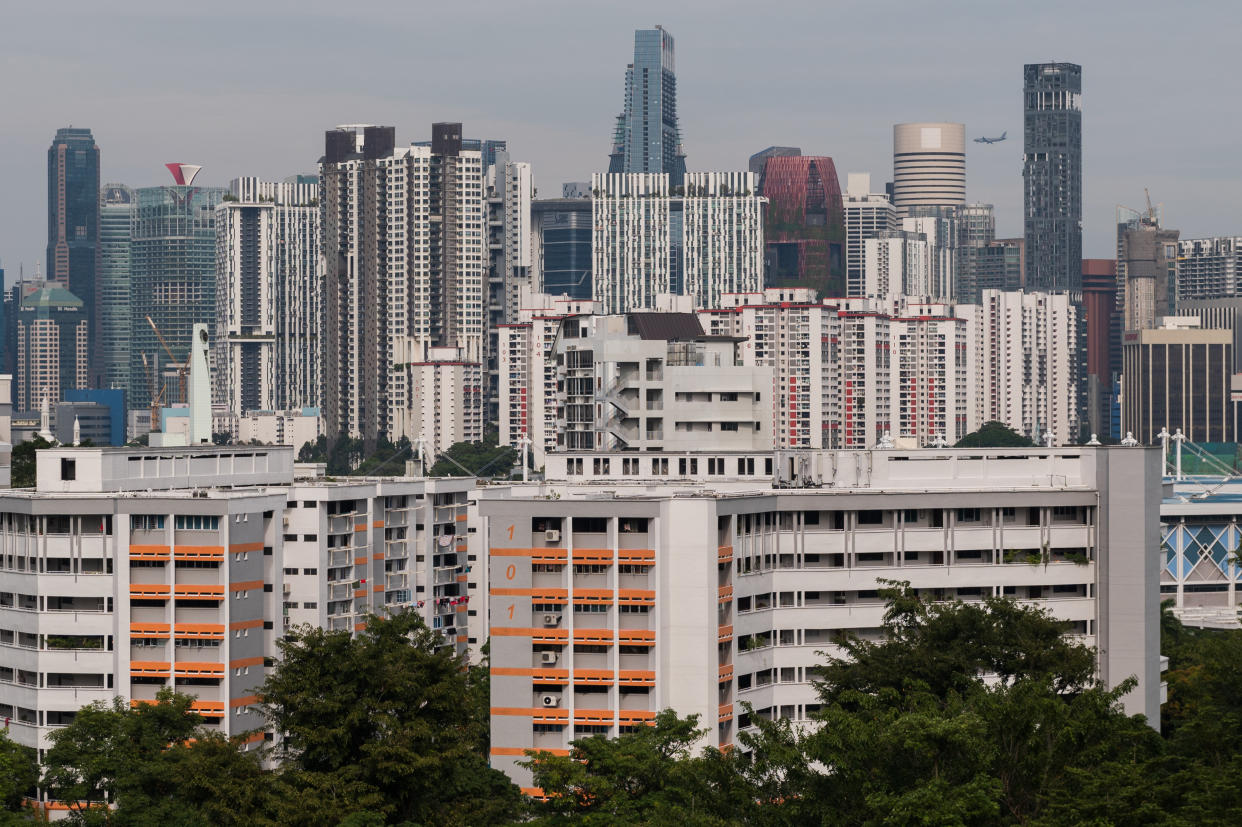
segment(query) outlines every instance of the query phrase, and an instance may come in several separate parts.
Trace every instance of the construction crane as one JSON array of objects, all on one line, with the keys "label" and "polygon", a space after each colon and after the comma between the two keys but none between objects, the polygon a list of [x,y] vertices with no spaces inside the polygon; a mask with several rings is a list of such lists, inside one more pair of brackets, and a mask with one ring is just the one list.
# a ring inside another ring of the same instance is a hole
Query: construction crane
[{"label": "construction crane", "polygon": [[[180,362],[177,371],[180,393],[180,402],[188,402],[188,381],[189,361],[188,357]],[[154,332],[155,336],[167,355],[171,363],[175,366],[178,362],[152,317],[148,315],[146,319]]]},{"label": "construction crane", "polygon": [[167,385],[156,390],[156,371],[158,371],[158,361],[154,372],[145,352],[141,355],[147,379],[150,398],[150,431],[158,431],[160,422],[159,414],[164,393]]}]

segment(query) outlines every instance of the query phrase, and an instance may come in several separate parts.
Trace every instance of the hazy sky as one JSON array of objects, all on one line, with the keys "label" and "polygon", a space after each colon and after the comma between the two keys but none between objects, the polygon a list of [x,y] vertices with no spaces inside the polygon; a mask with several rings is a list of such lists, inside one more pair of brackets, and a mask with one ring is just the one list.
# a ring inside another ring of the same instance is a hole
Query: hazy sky
[{"label": "hazy sky", "polygon": [[596,2],[577,0],[442,3],[287,0],[121,0],[45,3],[2,0],[0,46],[0,261],[11,276],[44,260],[46,240],[46,150],[58,126],[90,127],[102,152],[103,180],[143,186],[170,182],[164,162],[203,164],[199,184],[220,185],[241,174],[278,178],[315,168],[325,128],[357,121],[395,125],[399,144],[430,137],[431,121],[463,121],[467,136],[507,138],[513,158],[532,162],[540,195],[559,195],[561,182],[606,169],[614,117],[621,110],[624,66],[632,57],[633,29],[662,23],[676,38],[680,121],[690,170],[744,169],[750,153],[776,143],[834,157],[839,174],[869,170],[877,187],[891,176],[892,124],[908,120],[964,121],[969,138],[1009,131],[1010,141],[991,146],[968,143],[968,199],[996,204],[999,236],[1021,235],[1022,64],[1056,59],[1084,65],[1084,256],[1112,257],[1114,205],[1142,206],[1144,186],[1184,237],[1242,233],[1242,114],[1237,46],[1242,7],[1236,0],[1126,3],[1049,0],[902,2],[831,0],[804,2]]}]

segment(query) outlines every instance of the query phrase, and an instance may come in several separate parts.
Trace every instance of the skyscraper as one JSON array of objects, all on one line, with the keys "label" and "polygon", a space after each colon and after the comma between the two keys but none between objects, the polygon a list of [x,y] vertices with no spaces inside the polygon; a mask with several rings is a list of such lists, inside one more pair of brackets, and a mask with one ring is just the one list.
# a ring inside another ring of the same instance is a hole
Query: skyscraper
[{"label": "skyscraper", "polygon": [[716,173],[689,173],[686,178],[686,196],[683,203],[683,292],[692,297],[695,308],[710,308],[719,306],[722,295],[730,293],[753,293],[763,289],[763,199],[756,192],[757,176],[750,172],[720,172]]},{"label": "skyscraper", "polygon": [[588,197],[567,196],[557,199],[532,200],[532,264],[536,270],[532,280],[532,287],[538,292],[551,295],[566,295],[572,298],[589,300],[592,295],[592,200]]},{"label": "skyscraper", "polygon": [[894,125],[893,164],[893,203],[901,217],[906,216],[912,207],[921,206],[942,207],[962,207],[966,202],[965,126],[959,123],[921,122]]},{"label": "skyscraper", "polygon": [[97,294],[99,304],[95,351],[101,368],[99,385],[106,388],[130,389],[131,337],[131,239],[133,214],[136,198],[133,190],[121,184],[105,184],[100,192],[99,243]]},{"label": "skyscraper", "polygon": [[617,119],[608,173],[668,173],[672,187],[682,186],[686,166],[677,117],[674,38],[659,25],[651,29],[640,29],[635,32],[634,62],[626,67],[624,110]]},{"label": "skyscraper", "polygon": [[99,230],[100,153],[90,130],[70,127],[58,129],[48,152],[48,229],[46,279],[61,285],[83,301],[83,311],[94,332],[98,324],[96,301],[96,276]]},{"label": "skyscraper", "polygon": [[955,289],[957,301],[964,303],[977,303],[980,292],[978,285],[978,264],[982,253],[995,238],[995,222],[993,204],[976,203],[964,206],[958,211],[959,229],[956,284]]},{"label": "skyscraper", "polygon": [[83,303],[57,282],[21,284],[16,295],[20,295],[20,305],[15,313],[16,367],[13,396],[14,406],[23,411],[38,410],[45,401],[53,409],[66,389],[87,387],[89,353],[88,334],[89,327]]},{"label": "skyscraper", "polygon": [[487,205],[481,151],[463,149],[460,123],[433,123],[431,145],[396,147],[393,127],[354,124],[326,132],[320,203],[325,264],[324,323],[324,430],[332,437],[343,433],[373,443],[379,434],[426,441],[426,449],[442,452],[455,442],[481,439],[487,245]]},{"label": "skyscraper", "polygon": [[656,295],[671,292],[671,245],[669,175],[656,173],[596,174],[592,178],[593,199],[592,278],[593,297],[602,313],[612,314],[654,308]]},{"label": "skyscraper", "polygon": [[[188,365],[193,324],[206,323],[214,332],[216,272],[215,209],[226,192],[225,188],[193,186],[198,167],[181,164],[169,164],[176,184],[137,189],[131,252],[131,327],[130,388],[131,408],[140,409],[150,406],[152,380],[157,394],[165,386],[164,402],[184,402],[176,376],[166,374],[163,365]],[[159,330],[172,355],[165,351],[147,316]],[[154,366],[158,361],[163,375],[155,375]]]},{"label": "skyscraper", "polygon": [[765,215],[765,285],[771,287],[811,287],[822,296],[842,296],[845,292],[845,255],[846,235],[843,202],[839,181],[833,160],[826,156],[774,156],[767,160],[759,186],[760,195],[768,199]]},{"label": "skyscraper", "polygon": [[1025,64],[1024,71],[1024,220],[1026,246],[1026,271],[1025,288],[1029,290],[1079,290],[1081,285],[1082,156],[1081,65],[1068,63]]},{"label": "skyscraper", "polygon": [[843,197],[844,216],[846,239],[846,296],[855,297],[865,295],[864,256],[864,243],[866,239],[877,238],[880,233],[896,231],[899,227],[897,213],[887,195],[874,193],[871,189],[871,177],[869,173],[849,173],[847,177],[847,187]]},{"label": "skyscraper", "polygon": [[230,183],[230,196],[216,208],[216,280],[215,391],[217,400],[237,416],[253,410],[286,410],[319,405],[321,393],[322,269],[317,184],[272,183],[243,177]]}]

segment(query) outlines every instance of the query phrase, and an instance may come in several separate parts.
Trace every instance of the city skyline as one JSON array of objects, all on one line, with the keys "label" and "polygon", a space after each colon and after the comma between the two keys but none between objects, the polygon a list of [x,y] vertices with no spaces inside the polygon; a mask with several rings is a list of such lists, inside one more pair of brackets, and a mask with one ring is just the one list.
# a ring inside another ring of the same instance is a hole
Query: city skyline
[{"label": "city skyline", "polygon": [[[799,26],[734,26],[741,4],[713,16],[697,3],[671,11],[653,6],[615,10],[548,4],[543,15],[501,6],[482,16],[482,45],[495,61],[521,67],[505,73],[464,71],[450,91],[428,88],[414,101],[407,78],[454,50],[454,45],[422,34],[450,21],[435,9],[404,20],[385,3],[351,11],[347,19],[327,5],[308,4],[296,18],[228,3],[200,13],[135,2],[105,12],[83,9],[83,25],[64,33],[64,60],[45,57],[39,39],[20,36],[52,22],[47,10],[19,8],[0,40],[9,70],[0,84],[10,105],[0,131],[6,150],[0,160],[0,260],[12,279],[42,261],[45,181],[40,160],[54,131],[70,124],[92,129],[102,154],[103,178],[136,187],[164,183],[163,163],[174,159],[204,165],[203,184],[221,186],[242,174],[274,179],[313,169],[322,130],[353,121],[393,123],[407,140],[420,140],[429,120],[465,120],[477,134],[506,135],[515,156],[531,161],[541,197],[558,194],[561,183],[603,171],[616,109],[617,68],[632,58],[634,29],[661,24],[678,39],[678,114],[690,151],[690,171],[741,170],[752,153],[772,144],[800,145],[805,153],[831,155],[841,174],[865,170],[879,183],[891,179],[891,130],[894,123],[921,120],[964,121],[968,136],[1020,131],[1022,63],[1055,60],[1079,62],[1090,79],[1084,99],[1084,257],[1111,253],[1115,203],[1138,203],[1146,186],[1186,237],[1236,234],[1230,198],[1242,176],[1227,146],[1242,117],[1215,102],[1220,87],[1185,80],[1220,77],[1210,69],[1216,36],[1224,48],[1226,25],[1201,32],[1169,72],[1145,72],[1144,53],[1177,51],[1182,35],[1168,32],[1154,3],[1128,7],[1126,15],[1063,3],[996,16],[991,5],[964,2],[907,10],[901,31],[886,24],[891,10],[860,7],[818,9],[791,3],[780,17],[798,19]],[[1021,235],[1021,148],[1017,141],[991,147],[968,146],[968,200],[996,204],[998,237]],[[343,50],[366,49],[378,62],[336,77],[313,64],[313,43],[345,21],[370,38],[337,44]],[[1193,133],[1145,115],[1152,97],[1175,96],[1181,106],[1204,116]],[[828,50],[809,48],[830,19],[834,30],[872,34],[842,39]],[[179,64],[212,66],[211,72],[153,73],[149,67],[174,58]],[[212,46],[226,34],[245,60],[220,60],[229,55]],[[940,46],[954,35],[969,46],[946,60]],[[909,83],[933,64],[940,74],[935,84]],[[262,67],[293,59],[299,70],[265,73]],[[1079,25],[1070,30],[1056,21],[1071,8]],[[875,67],[877,45],[894,59]],[[865,57],[876,71],[852,73]],[[1107,44],[1094,35],[1106,25],[1111,36]]]}]

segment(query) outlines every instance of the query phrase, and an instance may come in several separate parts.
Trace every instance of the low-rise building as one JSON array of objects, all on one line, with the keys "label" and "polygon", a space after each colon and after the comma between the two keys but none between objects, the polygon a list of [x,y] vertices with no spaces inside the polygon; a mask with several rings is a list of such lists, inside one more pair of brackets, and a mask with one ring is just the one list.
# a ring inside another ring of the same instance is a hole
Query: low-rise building
[{"label": "low-rise building", "polygon": [[1158,522],[1160,478],[1156,451],[1121,448],[1063,448],[1020,451],[984,450],[744,452],[704,451],[690,454],[564,453],[549,455],[546,482],[480,490],[479,505],[490,569],[492,762],[532,794],[531,774],[518,764],[530,748],[566,752],[573,739],[595,734],[614,736],[648,724],[662,708],[699,716],[707,745],[726,746],[754,722],[740,704],[751,703],[754,716],[806,720],[819,708],[813,672],[848,634],[878,640],[886,605],[877,592],[886,580],[907,580],[920,595],[939,600],[1011,596],[1069,622],[1069,635],[1097,649],[1100,678],[1112,687],[1134,675],[1139,684],[1122,698],[1126,711],[1158,720],[1161,697],[1158,646]]},{"label": "low-rise building", "polygon": [[9,719],[9,737],[43,751],[52,731],[71,722],[80,706],[121,696],[133,702],[151,701],[163,687],[195,696],[194,707],[210,727],[231,736],[262,728],[256,697],[283,631],[299,622],[334,630],[358,630],[370,615],[411,607],[460,654],[475,654],[487,636],[487,616],[481,601],[487,574],[470,521],[474,508],[474,479],[351,478],[342,482],[322,478],[322,467],[295,466],[293,447],[198,446],[175,448],[48,448],[37,453],[37,487],[0,494],[0,716]]}]

